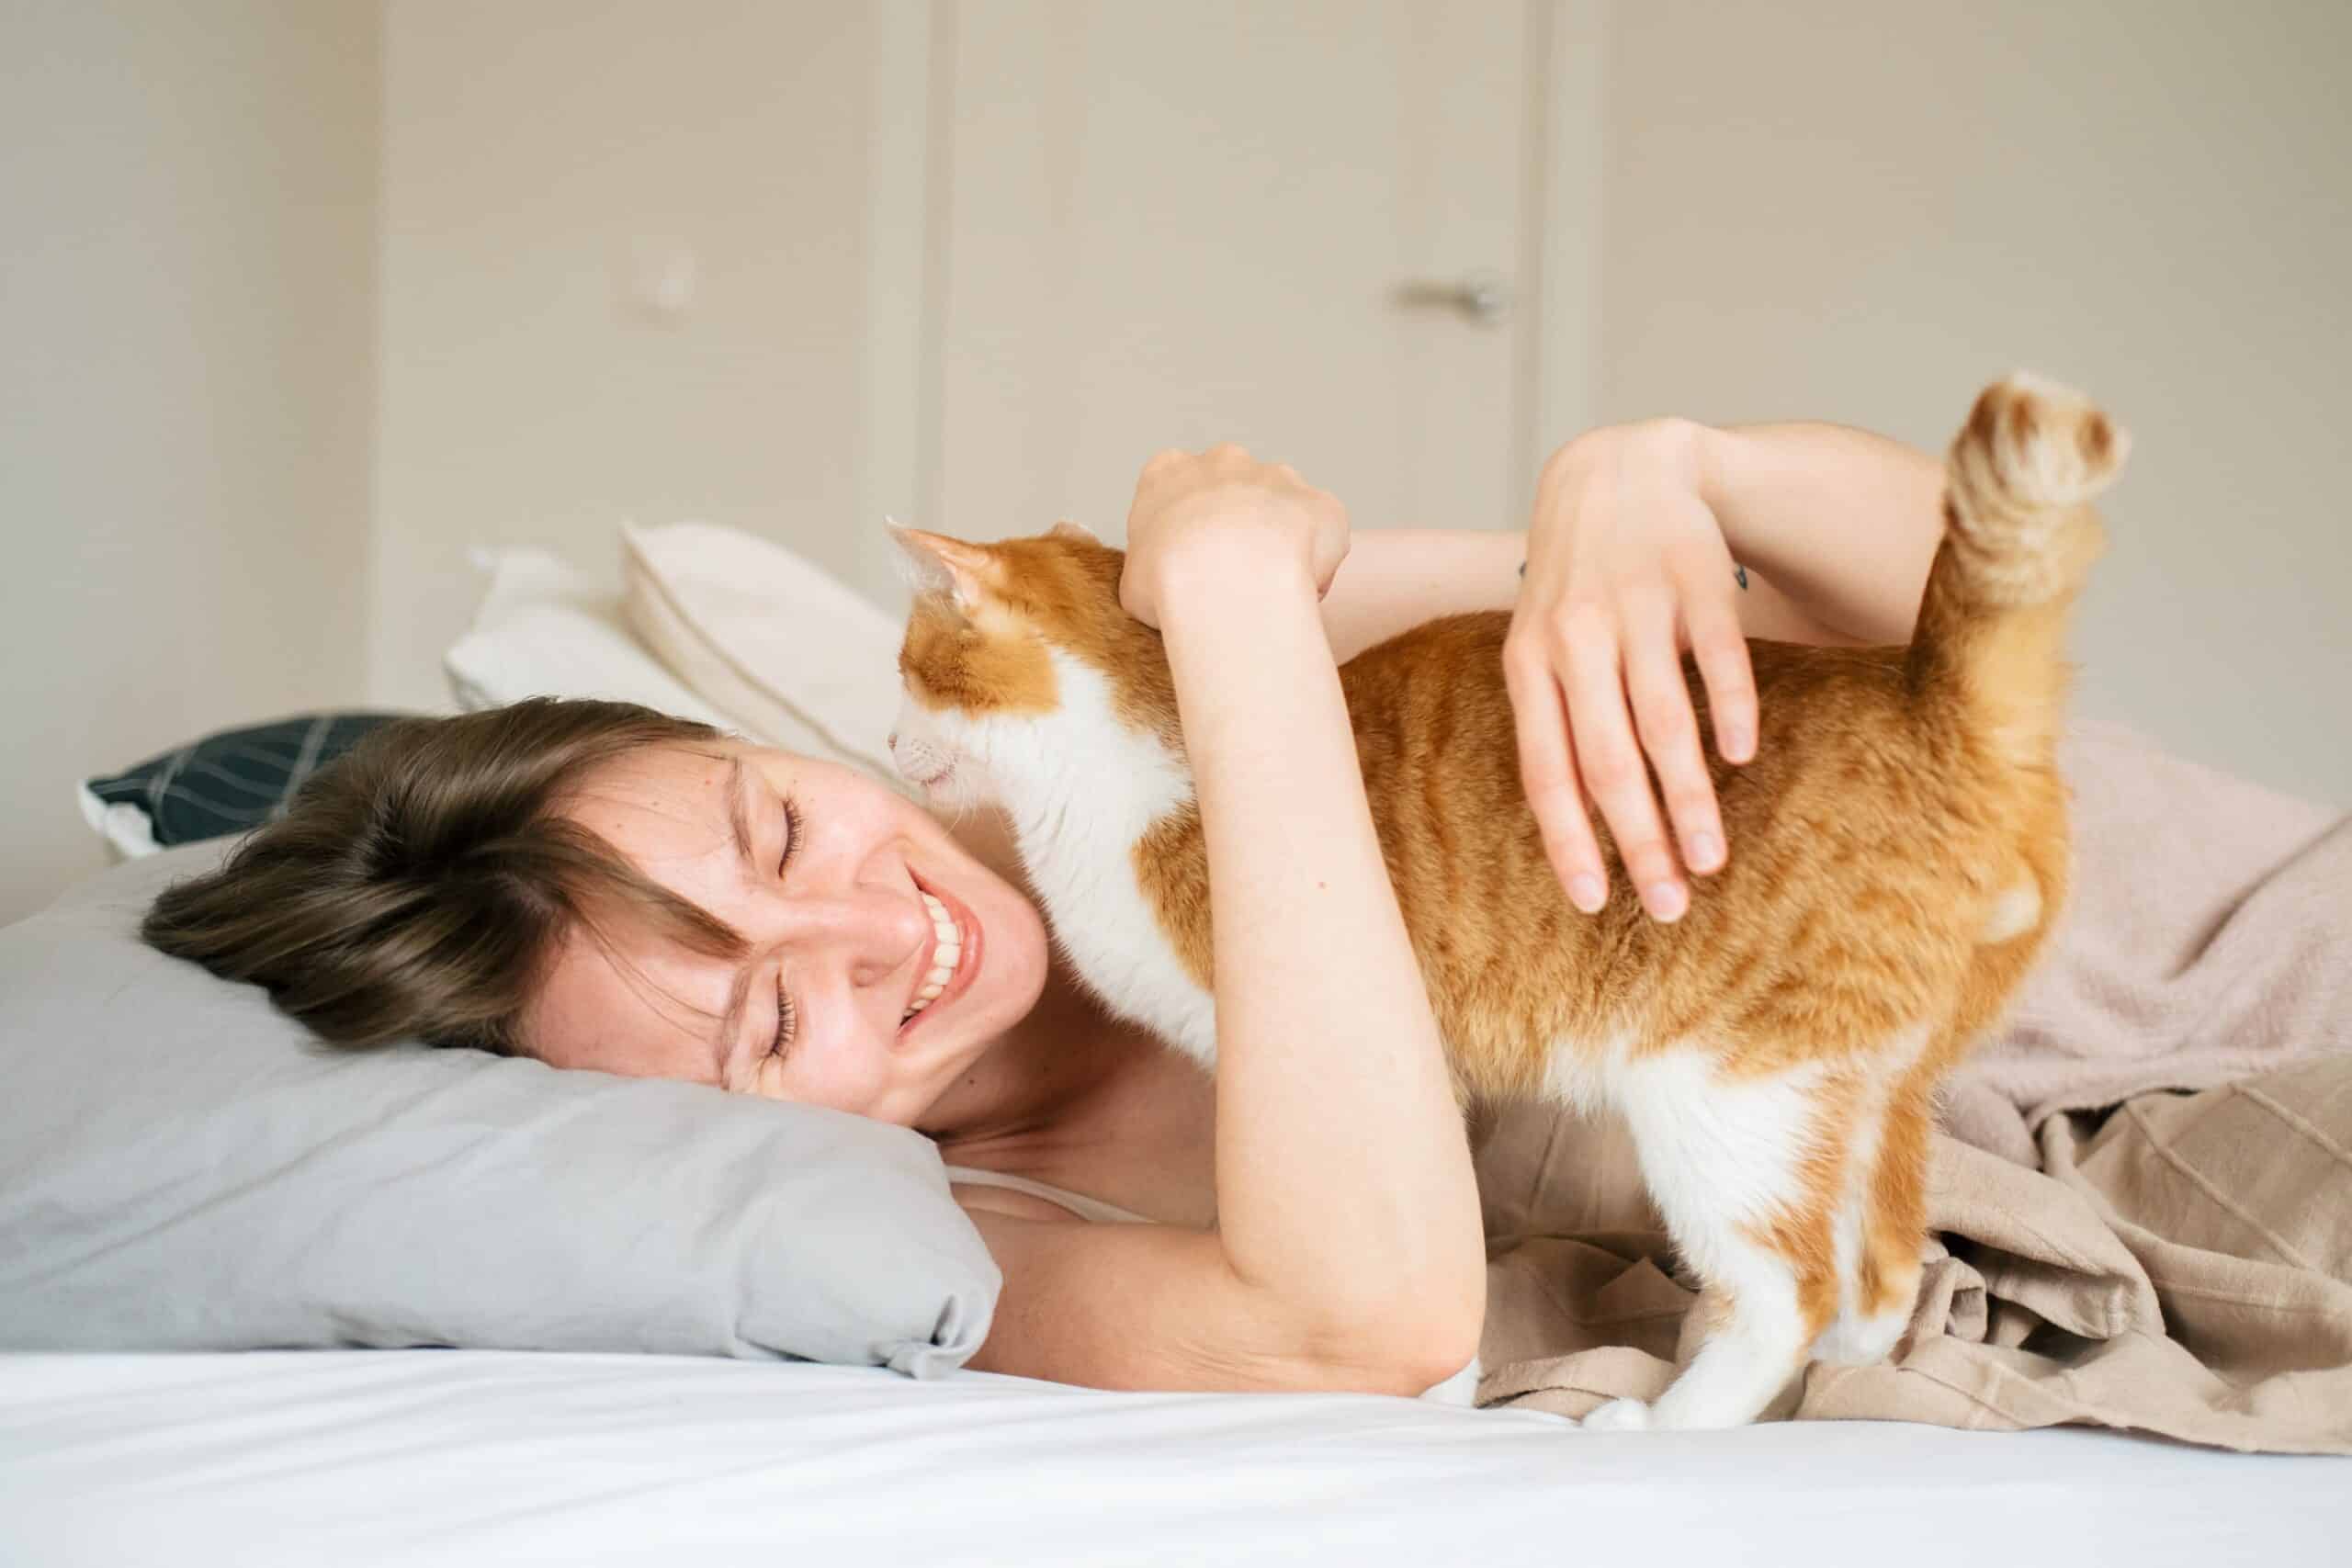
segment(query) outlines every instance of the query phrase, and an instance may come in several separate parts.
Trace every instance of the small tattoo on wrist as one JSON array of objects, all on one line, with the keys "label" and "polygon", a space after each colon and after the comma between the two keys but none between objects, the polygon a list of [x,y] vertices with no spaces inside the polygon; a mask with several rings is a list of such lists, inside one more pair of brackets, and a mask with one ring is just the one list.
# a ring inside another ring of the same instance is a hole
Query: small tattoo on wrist
[{"label": "small tattoo on wrist", "polygon": [[[1746,592],[1749,587],[1748,576],[1745,566],[1736,562],[1734,566],[1735,578],[1737,587]],[[1523,580],[1526,574],[1527,564],[1523,559],[1517,569],[1518,576]]]}]

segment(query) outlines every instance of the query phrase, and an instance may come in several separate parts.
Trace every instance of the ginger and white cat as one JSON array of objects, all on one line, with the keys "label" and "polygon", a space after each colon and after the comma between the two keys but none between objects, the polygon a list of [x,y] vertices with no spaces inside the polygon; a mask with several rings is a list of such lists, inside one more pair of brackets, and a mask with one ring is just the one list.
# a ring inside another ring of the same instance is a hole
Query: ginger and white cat
[{"label": "ginger and white cat", "polygon": [[[2066,890],[2068,821],[2052,751],[2067,675],[2062,647],[2068,609],[2103,539],[2089,501],[2120,468],[2123,435],[2076,394],[2018,376],[1984,391],[1950,453],[1946,525],[1909,648],[1830,649],[1751,641],[1762,727],[1755,761],[1736,769],[1708,756],[1733,856],[1672,926],[1645,916],[1603,835],[1615,892],[1598,915],[1577,913],[1559,887],[1521,791],[1500,657],[1506,614],[1455,615],[1418,627],[1354,658],[1340,670],[1371,809],[1464,1100],[1536,1098],[1622,1111],[1668,1232],[1703,1288],[1704,1343],[1655,1405],[1618,1400],[1588,1416],[1588,1427],[1720,1427],[1754,1419],[1808,1358],[1868,1364],[1889,1354],[1908,1322],[1920,1274],[1932,1099],[1939,1080],[2004,1005],[2033,958]],[[1067,526],[1046,536],[983,545],[902,533],[923,577],[899,660],[908,695],[893,747],[900,769],[943,803],[1001,806],[1065,953],[1103,1000],[1203,1064],[1216,1059],[1206,858],[1161,639],[1119,608],[1120,552]],[[1686,668],[1705,735],[1704,690]]]}]

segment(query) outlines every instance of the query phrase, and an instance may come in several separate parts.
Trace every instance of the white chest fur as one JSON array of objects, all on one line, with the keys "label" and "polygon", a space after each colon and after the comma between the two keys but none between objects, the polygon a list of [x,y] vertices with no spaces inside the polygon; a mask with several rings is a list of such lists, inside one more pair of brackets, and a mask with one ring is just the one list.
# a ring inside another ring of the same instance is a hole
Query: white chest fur
[{"label": "white chest fur", "polygon": [[1058,942],[1080,976],[1114,1011],[1155,1032],[1208,1068],[1215,1065],[1216,1038],[1213,998],[1188,974],[1135,874],[1134,847],[1153,825],[1193,801],[1190,773],[1158,738],[1132,730],[1116,716],[1105,677],[1075,659],[1056,653],[1058,709],[1046,716],[967,720],[951,739],[982,766],[989,791],[1008,814],[1033,885],[1046,907]]}]

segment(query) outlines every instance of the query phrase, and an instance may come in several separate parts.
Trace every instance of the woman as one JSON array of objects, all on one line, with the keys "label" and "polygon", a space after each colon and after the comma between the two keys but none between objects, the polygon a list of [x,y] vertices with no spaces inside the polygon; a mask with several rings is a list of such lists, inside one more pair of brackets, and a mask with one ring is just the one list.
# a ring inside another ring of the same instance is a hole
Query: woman
[{"label": "woman", "polygon": [[1546,463],[1530,535],[1378,534],[1350,544],[1338,502],[1233,447],[1155,457],[1137,487],[1122,598],[1166,637],[1211,853],[1220,1048],[1216,1079],[1097,1011],[1051,960],[1044,926],[987,824],[948,827],[864,776],[627,707],[550,704],[388,728],[214,875],[167,893],[148,919],[149,940],[235,978],[258,981],[327,1039],[358,1046],[414,1036],[831,1106],[914,1127],[935,1139],[1006,1282],[978,1367],[1103,1387],[1418,1391],[1454,1374],[1476,1349],[1486,1288],[1477,1193],[1436,1034],[1366,810],[1333,660],[1438,613],[1517,604],[1506,657],[1527,785],[1562,881],[1586,909],[1605,896],[1587,803],[1607,820],[1645,907],[1669,920],[1726,854],[1679,662],[1688,646],[1707,679],[1723,753],[1744,761],[1757,731],[1743,634],[1817,642],[1905,640],[1939,531],[1940,467],[1888,441],[1819,425],[1719,431],[1667,420],[1589,433]]}]

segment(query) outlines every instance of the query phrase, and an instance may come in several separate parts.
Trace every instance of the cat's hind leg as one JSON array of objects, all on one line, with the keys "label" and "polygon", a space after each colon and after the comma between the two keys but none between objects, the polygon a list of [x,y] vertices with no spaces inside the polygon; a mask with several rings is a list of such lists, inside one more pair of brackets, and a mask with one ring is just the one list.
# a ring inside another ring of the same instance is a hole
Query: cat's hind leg
[{"label": "cat's hind leg", "polygon": [[1912,1316],[1922,1272],[1921,1249],[1926,1232],[1926,1192],[1932,1121],[1932,1078],[1922,1072],[1895,1085],[1873,1127],[1862,1127],[1860,1137],[1871,1157],[1859,1162],[1838,1224],[1842,1285],[1838,1314],[1813,1348],[1816,1359],[1846,1365],[1874,1365],[1885,1359],[1898,1343]]},{"label": "cat's hind leg", "polygon": [[1676,1245],[1703,1284],[1704,1341],[1654,1405],[1624,1399],[1602,1405],[1585,1418],[1588,1429],[1725,1427],[1751,1421],[1801,1369],[1809,1348],[1836,1314],[1840,1299],[1834,1221],[1844,1189],[1844,1159],[1859,1082],[1818,1062],[1755,1075],[1724,1071],[1706,1053],[1678,1049],[1637,1059],[1613,1074],[1612,1090],[1634,1133],[1645,1177]]}]

